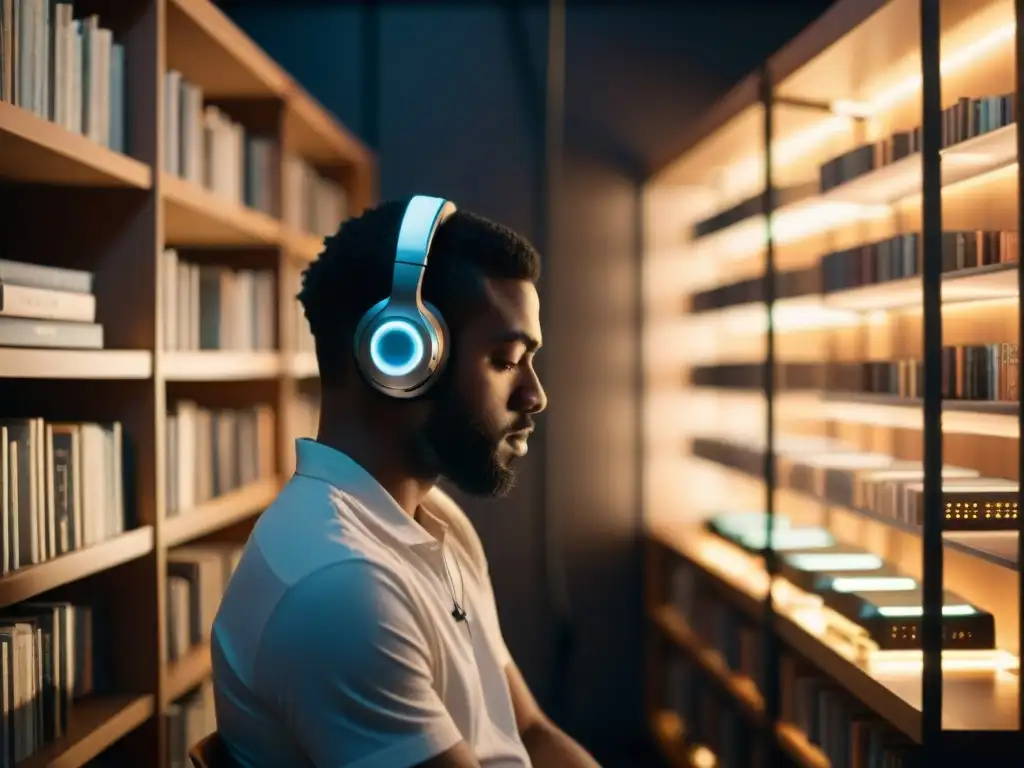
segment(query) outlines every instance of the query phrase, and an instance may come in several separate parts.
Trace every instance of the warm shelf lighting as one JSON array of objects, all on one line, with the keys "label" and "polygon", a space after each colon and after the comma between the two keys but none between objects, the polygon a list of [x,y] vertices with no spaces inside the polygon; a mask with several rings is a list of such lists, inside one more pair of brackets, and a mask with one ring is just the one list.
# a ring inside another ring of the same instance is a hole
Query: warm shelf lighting
[{"label": "warm shelf lighting", "polygon": [[[777,609],[842,656],[863,664],[868,674],[919,675],[923,666],[923,650],[881,650],[867,638],[863,629],[824,604],[819,595],[808,593],[780,577],[771,588]],[[767,590],[768,576],[758,558],[711,534],[701,538],[694,551],[701,562],[701,567],[739,587],[756,599],[761,599]],[[1005,650],[943,650],[942,666],[945,671],[973,672],[989,674],[1009,671],[1019,668],[1019,657]],[[872,570],[880,566],[882,559],[870,554],[822,555],[801,552],[799,557],[812,559],[799,564],[805,570],[838,571],[836,557],[848,558],[841,565],[849,566],[849,570]],[[946,606],[943,610],[944,615],[960,615],[975,610],[970,606]],[[920,616],[920,608],[909,608],[905,611],[885,614],[892,616]],[[814,557],[825,558],[815,562]]]},{"label": "warm shelf lighting", "polygon": [[[819,150],[833,138],[850,130],[850,118],[867,117],[888,111],[920,92],[922,82],[920,74],[914,74],[884,89],[866,101],[838,100],[831,103],[832,115],[815,124],[784,139],[779,139],[772,147],[773,165],[784,167],[807,157]],[[978,62],[1014,40],[1016,23],[1012,22],[998,26],[959,49],[942,57],[940,71],[943,76],[953,75]],[[741,188],[758,188],[764,173],[764,158],[753,155],[729,166],[724,174],[729,184]]]}]

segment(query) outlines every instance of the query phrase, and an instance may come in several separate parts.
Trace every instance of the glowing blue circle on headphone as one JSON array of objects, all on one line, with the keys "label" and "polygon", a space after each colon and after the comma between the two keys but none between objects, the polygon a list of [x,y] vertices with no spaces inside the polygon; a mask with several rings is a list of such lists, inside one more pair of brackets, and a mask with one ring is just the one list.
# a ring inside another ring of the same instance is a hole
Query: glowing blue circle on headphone
[{"label": "glowing blue circle on headphone", "polygon": [[370,357],[372,364],[386,376],[401,377],[413,372],[421,363],[424,355],[424,345],[420,335],[412,324],[405,320],[390,320],[380,325],[374,332],[370,341]]}]

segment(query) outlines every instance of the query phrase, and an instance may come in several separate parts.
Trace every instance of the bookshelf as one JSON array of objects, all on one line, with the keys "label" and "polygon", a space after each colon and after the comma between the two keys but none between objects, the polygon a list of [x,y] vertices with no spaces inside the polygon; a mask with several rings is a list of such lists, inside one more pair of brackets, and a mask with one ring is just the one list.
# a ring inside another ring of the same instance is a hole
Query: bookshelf
[{"label": "bookshelf", "polygon": [[[46,35],[41,20],[23,12],[29,0],[0,0],[0,19],[12,19],[23,48],[43,40],[49,54],[29,63],[4,51],[0,80],[0,389],[0,638],[2,680],[26,679],[41,665],[65,682],[42,696],[27,682],[10,685],[14,699],[37,702],[23,723],[25,739],[0,731],[0,765],[58,767],[117,765],[174,766],[188,746],[214,727],[209,686],[210,663],[207,620],[256,517],[271,502],[292,468],[293,439],[316,428],[317,365],[295,296],[301,269],[321,251],[323,237],[376,200],[375,161],[371,153],[208,0],[76,0],[68,11],[57,4]],[[34,634],[55,644],[53,668],[19,644]]]},{"label": "bookshelf", "polygon": [[647,711],[652,733],[673,765],[749,766],[754,765],[931,765],[952,757],[997,761],[1021,749],[1021,570],[1019,566],[1021,205],[1019,62],[1024,5],[1007,0],[840,0],[712,108],[645,190],[644,322]]}]

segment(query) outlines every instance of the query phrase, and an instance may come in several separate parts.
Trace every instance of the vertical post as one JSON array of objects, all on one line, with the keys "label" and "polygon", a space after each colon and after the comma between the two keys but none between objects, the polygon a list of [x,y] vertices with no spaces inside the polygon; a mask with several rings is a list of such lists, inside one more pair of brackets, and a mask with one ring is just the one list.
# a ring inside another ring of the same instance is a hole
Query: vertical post
[{"label": "vertical post", "polygon": [[923,448],[925,480],[924,484],[923,557],[923,611],[922,738],[924,765],[938,765],[940,761],[943,701],[942,668],[943,629],[942,624],[943,583],[942,516],[942,481],[943,447],[941,381],[942,316],[941,297],[941,248],[942,226],[941,141],[940,0],[921,0],[922,130],[922,214],[924,343],[923,350],[925,373]]},{"label": "vertical post", "polygon": [[775,731],[780,709],[779,699],[778,641],[775,623],[775,614],[771,590],[777,570],[773,536],[774,529],[776,476],[775,469],[774,434],[775,348],[773,316],[776,288],[776,282],[772,220],[775,204],[772,159],[773,121],[773,85],[768,64],[764,63],[760,76],[760,94],[764,117],[763,135],[764,149],[764,170],[763,213],[765,220],[765,266],[763,278],[763,292],[767,317],[766,332],[766,351],[764,363],[763,382],[765,398],[766,434],[764,457],[766,536],[764,556],[769,586],[764,608],[764,656],[762,660],[762,683],[765,706],[766,732],[770,760],[769,765],[778,765],[780,756]]},{"label": "vertical post", "polygon": [[[1021,116],[1024,112],[1024,93],[1022,87],[1021,67],[1024,63],[1024,29],[1021,25],[1024,20],[1024,0],[1014,0],[1014,13],[1016,24],[1014,66],[1014,109],[1016,120],[1017,158],[1024,158],[1024,127]],[[1018,161],[1017,176],[1018,196],[1018,297],[1024,296],[1024,244],[1019,236],[1024,230],[1024,170]],[[1018,634],[1018,655],[1024,652],[1024,549],[1018,539]],[[1024,683],[1018,675],[1018,730],[1024,733]],[[1020,363],[1020,346],[1024,338],[1024,313],[1018,312],[1018,339],[1015,362]],[[1024,402],[1020,401],[1022,389],[1018,384],[1018,413],[1019,435],[1024,435]],[[1018,482],[1024,482],[1024,452],[1018,451]],[[1018,503],[1024,502],[1022,495]]]},{"label": "vertical post", "polygon": [[[564,163],[566,63],[566,0],[548,0],[548,16],[544,118],[544,192],[543,245],[549,257],[547,270],[558,269],[557,253],[560,249],[559,223],[561,219],[562,177]],[[552,688],[552,715],[566,728],[571,714],[572,673],[575,639],[564,555],[563,541],[558,512],[551,503],[547,486],[552,458],[545,442],[540,463],[544,498],[541,510],[545,579],[556,621],[554,672],[556,681]],[[548,314],[542,310],[542,322]]]}]

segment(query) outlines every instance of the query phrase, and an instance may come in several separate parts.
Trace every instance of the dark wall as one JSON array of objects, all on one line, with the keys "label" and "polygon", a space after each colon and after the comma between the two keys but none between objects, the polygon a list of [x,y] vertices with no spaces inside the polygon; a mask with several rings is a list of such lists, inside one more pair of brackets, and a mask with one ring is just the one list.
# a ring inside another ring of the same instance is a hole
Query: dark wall
[{"label": "dark wall", "polygon": [[[511,12],[497,4],[437,6],[383,5],[378,15],[350,4],[276,7],[235,2],[223,4],[240,25],[311,92],[379,153],[381,192],[384,199],[419,192],[439,194],[521,231],[545,250],[543,377],[551,400],[537,447],[527,458],[521,485],[509,499],[491,503],[463,499],[487,548],[507,643],[542,704],[609,764],[639,765],[636,745],[642,737],[642,663],[639,536],[641,504],[638,467],[639,185],[654,158],[663,156],[702,108],[814,15],[810,5],[750,3],[731,13],[698,8],[602,4],[570,8],[566,27],[566,143],[559,211],[549,237],[544,215],[543,110],[547,22],[545,9]],[[560,532],[575,639],[569,665],[559,653],[559,624],[545,579],[544,514]]]}]

